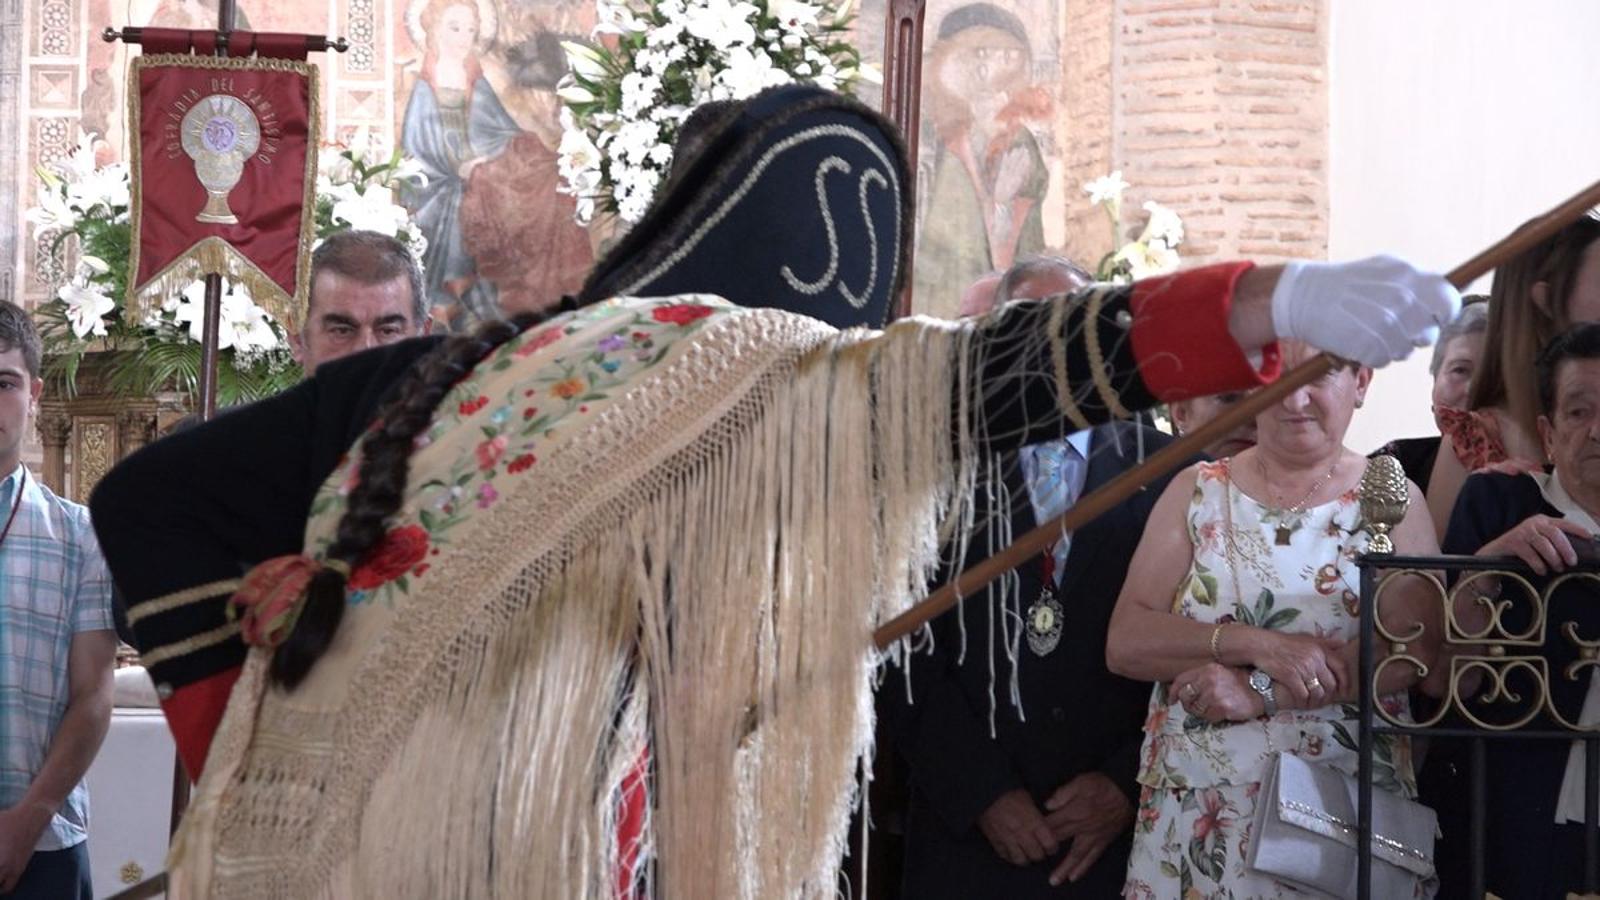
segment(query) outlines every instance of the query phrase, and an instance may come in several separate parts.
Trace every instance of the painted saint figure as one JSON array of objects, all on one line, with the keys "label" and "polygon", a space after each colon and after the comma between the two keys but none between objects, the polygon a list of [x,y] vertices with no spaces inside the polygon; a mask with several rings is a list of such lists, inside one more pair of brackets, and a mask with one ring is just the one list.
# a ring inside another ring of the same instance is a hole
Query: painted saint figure
[{"label": "painted saint figure", "polygon": [[[1041,207],[1048,185],[1048,169],[1036,140],[1026,123],[1048,119],[1051,99],[1043,89],[1031,84],[1031,51],[1024,24],[1013,14],[987,2],[958,6],[942,20],[928,66],[929,116],[936,148],[917,257],[915,295],[922,298],[949,296],[947,285],[969,284],[989,271],[1007,269],[1015,260],[1039,253],[1044,247]],[[954,316],[956,309],[924,308],[931,315]]]},{"label": "painted saint figure", "polygon": [[421,71],[410,96],[403,122],[402,143],[405,153],[419,161],[428,177],[426,186],[408,190],[406,201],[429,243],[423,259],[426,287],[432,306],[445,308],[444,316],[454,327],[499,315],[498,293],[493,283],[479,277],[476,263],[466,246],[460,223],[460,208],[475,169],[497,156],[523,132],[504,107],[480,67],[475,50],[481,51],[496,33],[495,9],[489,0],[428,0],[413,4],[408,20],[414,38],[426,49]]}]

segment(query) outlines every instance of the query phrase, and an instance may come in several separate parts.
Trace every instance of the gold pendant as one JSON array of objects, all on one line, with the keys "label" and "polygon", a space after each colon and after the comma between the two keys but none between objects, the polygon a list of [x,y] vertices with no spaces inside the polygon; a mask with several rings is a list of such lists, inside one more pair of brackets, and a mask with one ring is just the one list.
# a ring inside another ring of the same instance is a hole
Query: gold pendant
[{"label": "gold pendant", "polygon": [[1277,546],[1289,546],[1291,541],[1292,529],[1290,525],[1286,523],[1280,522],[1276,528],[1275,542]]}]

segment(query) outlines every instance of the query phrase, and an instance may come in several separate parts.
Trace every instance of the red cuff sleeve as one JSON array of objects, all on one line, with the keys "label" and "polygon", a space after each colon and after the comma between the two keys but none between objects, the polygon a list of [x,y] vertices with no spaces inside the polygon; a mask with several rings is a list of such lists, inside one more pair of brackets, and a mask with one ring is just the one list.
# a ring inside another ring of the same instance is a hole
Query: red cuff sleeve
[{"label": "red cuff sleeve", "polygon": [[1150,392],[1162,403],[1261,386],[1276,379],[1282,367],[1277,343],[1263,347],[1260,370],[1253,366],[1228,330],[1228,319],[1237,279],[1255,266],[1248,261],[1207,266],[1135,283],[1130,308],[1133,315],[1131,339],[1141,378]]},{"label": "red cuff sleeve", "polygon": [[196,782],[201,774],[208,751],[242,667],[234,666],[201,680],[179,688],[162,702],[162,708],[176,744],[178,753],[191,780]]}]

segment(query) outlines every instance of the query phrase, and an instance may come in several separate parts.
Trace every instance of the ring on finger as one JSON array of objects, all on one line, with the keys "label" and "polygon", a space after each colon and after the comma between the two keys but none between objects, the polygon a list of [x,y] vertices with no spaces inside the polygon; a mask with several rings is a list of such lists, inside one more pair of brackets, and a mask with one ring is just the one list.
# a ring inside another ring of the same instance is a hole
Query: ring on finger
[{"label": "ring on finger", "polygon": [[1188,700],[1192,700],[1196,697],[1198,693],[1197,689],[1193,683],[1187,683],[1180,690],[1180,694]]},{"label": "ring on finger", "polygon": [[1310,691],[1320,690],[1323,687],[1318,676],[1313,676],[1305,681],[1305,686],[1309,692]]}]

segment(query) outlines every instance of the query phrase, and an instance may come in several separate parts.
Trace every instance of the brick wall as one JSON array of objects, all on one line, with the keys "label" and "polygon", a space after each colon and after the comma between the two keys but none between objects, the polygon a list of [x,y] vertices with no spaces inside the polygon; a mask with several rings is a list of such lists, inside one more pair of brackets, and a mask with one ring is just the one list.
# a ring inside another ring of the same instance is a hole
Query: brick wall
[{"label": "brick wall", "polygon": [[1067,255],[1092,268],[1108,247],[1109,237],[1104,214],[1089,206],[1081,185],[1114,169],[1112,64],[1116,0],[1064,0],[1062,44],[1062,114],[1057,119],[1057,144],[1061,149],[1063,213],[1065,218],[1064,245]]},{"label": "brick wall", "polygon": [[[1068,142],[1067,184],[1072,190],[1089,178],[1119,167],[1133,187],[1124,208],[1126,222],[1141,219],[1141,202],[1152,198],[1177,210],[1187,225],[1185,264],[1241,256],[1265,260],[1327,256],[1327,74],[1328,14],[1323,0],[1066,0],[1068,43],[1082,54],[1063,53],[1069,94],[1080,99],[1078,138]],[[1082,258],[1097,259],[1109,240],[1099,223],[1087,218],[1081,192],[1068,202],[1068,251]],[[1110,98],[1109,157],[1102,143],[1101,90]],[[1112,24],[1109,45],[1100,36],[1108,19]]]}]

